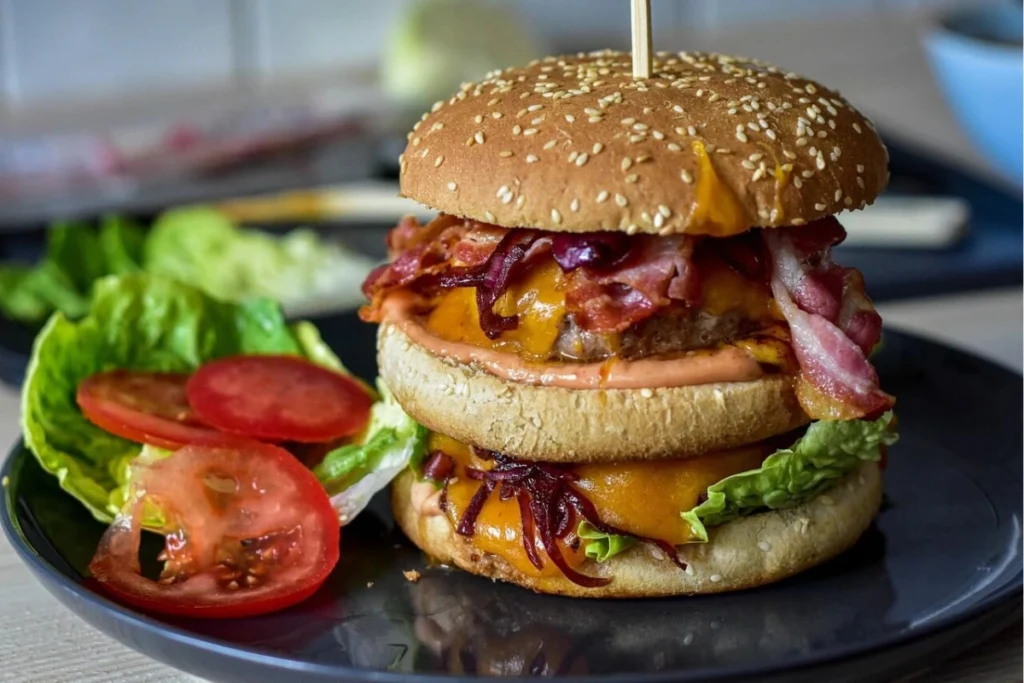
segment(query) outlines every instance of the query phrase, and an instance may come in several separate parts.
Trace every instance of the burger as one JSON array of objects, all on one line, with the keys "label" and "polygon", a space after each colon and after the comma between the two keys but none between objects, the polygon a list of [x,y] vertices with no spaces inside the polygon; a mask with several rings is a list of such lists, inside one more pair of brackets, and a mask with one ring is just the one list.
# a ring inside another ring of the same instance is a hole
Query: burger
[{"label": "burger", "polygon": [[883,391],[869,358],[881,335],[881,323],[858,271],[835,264],[830,252],[846,235],[835,214],[868,206],[887,185],[887,152],[870,122],[834,90],[762,62],[711,53],[658,53],[650,79],[633,79],[629,54],[601,52],[546,59],[491,74],[432,107],[415,126],[400,161],[401,193],[439,212],[426,225],[404,218],[387,236],[391,259],[364,282],[363,320],[377,323],[380,377],[403,409],[429,432],[422,452],[391,485],[395,520],[414,544],[444,564],[542,592],[587,597],[636,597],[719,592],[761,585],[798,573],[849,549],[869,526],[880,507],[885,448],[895,441],[892,397]]}]

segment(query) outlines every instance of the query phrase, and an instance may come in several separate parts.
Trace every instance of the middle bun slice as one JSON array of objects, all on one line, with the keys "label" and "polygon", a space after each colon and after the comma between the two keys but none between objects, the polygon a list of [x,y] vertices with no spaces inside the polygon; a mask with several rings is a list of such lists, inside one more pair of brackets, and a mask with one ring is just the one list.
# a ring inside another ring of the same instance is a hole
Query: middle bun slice
[{"label": "middle bun slice", "polygon": [[[423,338],[425,331],[414,319],[405,318],[401,324],[387,319],[380,327],[378,342],[380,374],[408,415],[430,429],[488,450],[514,453],[520,459],[553,462],[615,462],[624,460],[690,457],[756,442],[790,431],[809,422],[795,395],[790,374],[766,374],[743,381],[719,381],[686,386],[613,388],[568,388],[506,379],[472,361],[467,363],[448,355],[434,353],[411,337]],[[676,362],[650,360],[653,373],[659,364]]]}]

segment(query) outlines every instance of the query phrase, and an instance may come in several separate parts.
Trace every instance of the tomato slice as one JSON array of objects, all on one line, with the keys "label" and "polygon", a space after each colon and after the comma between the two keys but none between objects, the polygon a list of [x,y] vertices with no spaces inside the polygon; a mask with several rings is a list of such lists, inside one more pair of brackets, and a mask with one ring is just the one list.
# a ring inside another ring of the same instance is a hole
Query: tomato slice
[{"label": "tomato slice", "polygon": [[[105,533],[90,564],[91,573],[109,593],[124,602],[151,612],[203,618],[233,618],[268,613],[296,604],[313,594],[325,580],[339,559],[340,525],[327,494],[314,475],[286,451],[275,446],[253,442],[239,447],[185,446],[166,459],[133,465],[136,486],[133,500]],[[157,507],[166,519],[163,573],[156,581],[141,576],[138,554],[144,505]]]},{"label": "tomato slice", "polygon": [[205,364],[196,371],[186,385],[188,401],[203,422],[226,432],[271,441],[322,442],[354,434],[366,425],[373,400],[359,383],[346,376],[294,356],[256,356],[248,355],[225,358]]},{"label": "tomato slice", "polygon": [[85,417],[91,422],[104,430],[132,441],[175,450],[186,444],[226,445],[240,443],[241,439],[234,435],[222,433],[203,424],[188,404],[185,388],[189,374],[130,371],[120,369],[91,375],[78,386],[76,400]]}]

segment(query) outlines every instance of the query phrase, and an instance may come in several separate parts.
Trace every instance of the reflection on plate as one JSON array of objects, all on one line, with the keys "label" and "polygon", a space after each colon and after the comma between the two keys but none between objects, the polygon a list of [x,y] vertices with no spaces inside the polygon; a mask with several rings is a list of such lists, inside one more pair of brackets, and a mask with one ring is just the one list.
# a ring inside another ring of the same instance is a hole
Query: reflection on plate
[{"label": "reflection on plate", "polygon": [[[540,595],[432,565],[395,530],[384,496],[344,532],[341,563],[324,588],[307,603],[282,613],[235,622],[203,622],[145,617],[107,602],[82,585],[82,572],[102,530],[17,446],[9,459],[5,526],[17,550],[48,589],[92,624],[151,656],[213,680],[321,681],[449,681],[481,676],[583,677],[599,673],[620,681],[730,680],[744,676],[791,681],[879,680],[940,661],[1019,616],[1021,588],[1021,377],[974,358],[906,335],[889,332],[877,364],[886,387],[897,396],[903,438],[892,454],[886,476],[887,503],[876,524],[849,553],[795,579],[744,593],[658,600],[589,601]],[[349,315],[332,320],[334,338],[346,340],[339,352],[363,377],[374,375],[372,330]],[[412,568],[423,574],[419,582],[408,582],[401,573]]]}]

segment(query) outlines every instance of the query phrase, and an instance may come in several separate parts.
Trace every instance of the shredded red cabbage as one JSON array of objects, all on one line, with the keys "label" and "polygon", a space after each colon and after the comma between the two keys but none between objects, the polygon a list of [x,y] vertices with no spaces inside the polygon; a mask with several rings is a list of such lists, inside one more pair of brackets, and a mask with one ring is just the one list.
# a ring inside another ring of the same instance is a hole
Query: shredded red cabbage
[{"label": "shredded red cabbage", "polygon": [[636,242],[624,233],[606,232],[596,232],[583,234],[555,234],[552,239],[552,251],[555,260],[564,272],[569,272],[583,266],[601,271],[613,268],[623,262],[630,254]]},{"label": "shredded red cabbage", "polygon": [[427,479],[438,482],[442,482],[446,481],[453,471],[455,463],[452,457],[440,451],[433,451],[428,457],[423,466],[423,476]]},{"label": "shredded red cabbage", "polygon": [[[548,557],[571,582],[586,587],[605,586],[611,579],[586,576],[569,567],[557,542],[564,539],[576,530],[580,522],[585,520],[604,533],[627,536],[635,535],[601,521],[593,504],[571,484],[579,478],[569,467],[545,463],[519,461],[496,452],[474,449],[478,457],[492,461],[496,464],[489,470],[467,468],[466,477],[482,482],[456,526],[457,533],[466,536],[474,535],[476,521],[487,500],[497,487],[500,500],[516,499],[520,509],[523,545],[530,562],[540,570],[544,563],[537,551],[538,542]],[[651,543],[663,550],[682,570],[686,568],[673,545],[663,540],[639,537],[643,541]]]}]

